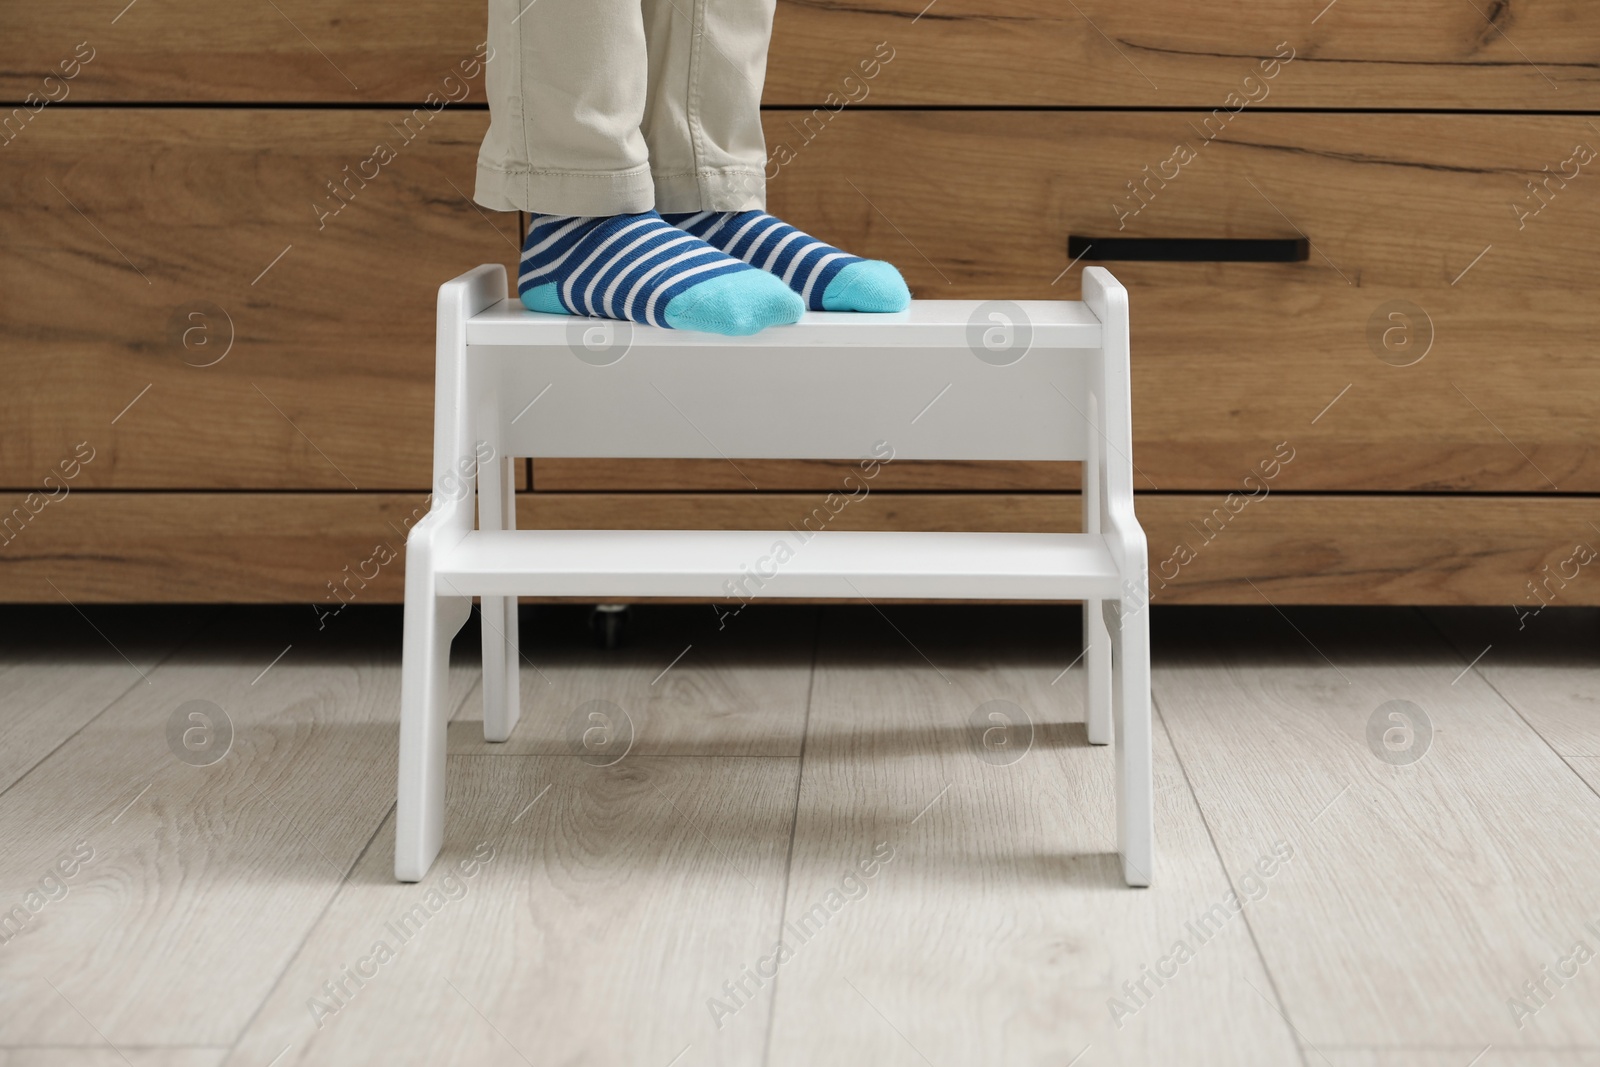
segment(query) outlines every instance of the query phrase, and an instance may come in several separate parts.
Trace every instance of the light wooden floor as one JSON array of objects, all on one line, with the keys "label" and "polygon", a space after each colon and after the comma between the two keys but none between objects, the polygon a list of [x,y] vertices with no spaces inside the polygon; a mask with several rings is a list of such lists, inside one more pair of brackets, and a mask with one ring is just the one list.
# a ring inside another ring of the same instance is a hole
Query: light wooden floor
[{"label": "light wooden floor", "polygon": [[[1157,871],[1153,889],[1124,888],[1113,850],[1112,752],[1085,744],[1075,608],[756,608],[721,622],[706,608],[640,610],[626,649],[593,650],[575,609],[525,614],[524,721],[507,745],[482,742],[471,638],[458,640],[445,852],[426,881],[408,887],[391,881],[399,615],[379,608],[317,620],[310,610],[7,609],[0,665],[0,1067],[287,1067],[292,1064],[633,1065],[1284,1065],[1472,1067],[1600,1064],[1600,904],[1600,612],[1549,609],[1519,630],[1512,611],[1156,609]],[[221,707],[234,733],[226,757],[205,767],[179,761],[169,743],[169,718],[189,700]],[[1012,729],[1013,755],[981,744],[1000,700],[1032,722]],[[579,754],[584,730],[613,730],[615,762]],[[1425,712],[1429,730],[1387,718],[1396,700]]]}]

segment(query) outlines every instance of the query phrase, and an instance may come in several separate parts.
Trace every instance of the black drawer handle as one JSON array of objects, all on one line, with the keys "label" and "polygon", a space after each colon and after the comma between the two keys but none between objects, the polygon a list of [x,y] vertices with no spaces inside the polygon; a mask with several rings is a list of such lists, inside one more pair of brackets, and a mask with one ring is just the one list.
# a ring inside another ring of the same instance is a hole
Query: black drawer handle
[{"label": "black drawer handle", "polygon": [[1309,257],[1309,241],[1303,237],[1278,239],[1221,238],[1143,238],[1068,236],[1068,254],[1072,262],[1084,258],[1100,261],[1191,262],[1240,262],[1285,263],[1306,261]]}]

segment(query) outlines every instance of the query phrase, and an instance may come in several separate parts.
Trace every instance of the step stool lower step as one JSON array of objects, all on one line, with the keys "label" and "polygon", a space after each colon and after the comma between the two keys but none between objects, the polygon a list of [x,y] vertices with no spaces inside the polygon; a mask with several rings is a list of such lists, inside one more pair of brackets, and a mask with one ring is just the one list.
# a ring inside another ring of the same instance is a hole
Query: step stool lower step
[{"label": "step stool lower step", "polygon": [[1117,568],[1101,535],[1081,534],[943,532],[799,531],[766,531],[474,531],[436,560],[436,591],[441,595],[507,596],[773,598],[888,599],[1075,600],[1119,597],[1121,590]]}]

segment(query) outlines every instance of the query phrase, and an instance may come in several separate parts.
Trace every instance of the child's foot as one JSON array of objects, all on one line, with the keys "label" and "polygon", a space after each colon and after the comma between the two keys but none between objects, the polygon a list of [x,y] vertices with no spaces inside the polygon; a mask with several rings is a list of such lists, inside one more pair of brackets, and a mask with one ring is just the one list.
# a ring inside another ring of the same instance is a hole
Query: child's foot
[{"label": "child's foot", "polygon": [[814,310],[873,312],[894,312],[906,309],[911,295],[900,273],[888,262],[868,260],[845,253],[761,211],[739,212],[706,212],[663,215],[667,221],[726,253],[780,278]]},{"label": "child's foot", "polygon": [[532,215],[519,270],[518,291],[523,304],[533,311],[600,316],[651,325],[732,335],[751,335],[770,325],[796,323],[805,308],[802,301],[782,283],[670,225],[654,212],[593,218]]}]

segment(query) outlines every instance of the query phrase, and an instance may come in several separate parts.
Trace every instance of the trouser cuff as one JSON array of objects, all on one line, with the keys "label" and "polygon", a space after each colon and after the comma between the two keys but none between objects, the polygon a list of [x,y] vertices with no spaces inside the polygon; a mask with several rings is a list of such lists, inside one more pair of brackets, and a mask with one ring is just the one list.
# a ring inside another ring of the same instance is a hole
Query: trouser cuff
[{"label": "trouser cuff", "polygon": [[626,171],[597,173],[507,169],[481,164],[477,168],[474,200],[485,209],[569,216],[604,216],[644,212],[656,205],[655,185],[647,164]]},{"label": "trouser cuff", "polygon": [[677,213],[701,211],[736,211],[765,209],[765,176],[763,170],[745,167],[721,168],[703,168],[698,171],[655,175],[654,182],[656,209],[663,213]]}]

